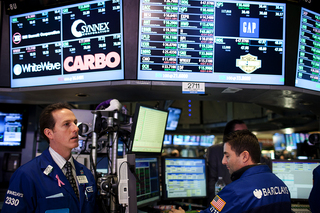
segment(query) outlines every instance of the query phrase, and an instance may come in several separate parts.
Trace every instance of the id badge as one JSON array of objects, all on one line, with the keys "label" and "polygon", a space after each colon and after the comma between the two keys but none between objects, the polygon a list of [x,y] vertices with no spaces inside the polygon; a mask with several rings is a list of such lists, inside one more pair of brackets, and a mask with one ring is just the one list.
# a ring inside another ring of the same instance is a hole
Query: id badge
[{"label": "id badge", "polygon": [[88,183],[87,177],[84,175],[79,175],[81,176],[77,176],[78,183],[80,184],[84,184]]}]

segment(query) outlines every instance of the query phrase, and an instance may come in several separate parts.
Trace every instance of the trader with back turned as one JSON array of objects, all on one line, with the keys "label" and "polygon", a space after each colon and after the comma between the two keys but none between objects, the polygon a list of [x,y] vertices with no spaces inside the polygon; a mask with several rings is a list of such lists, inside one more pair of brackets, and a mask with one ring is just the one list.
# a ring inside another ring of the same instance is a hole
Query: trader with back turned
[{"label": "trader with back turned", "polygon": [[[227,166],[233,182],[224,187],[214,198],[208,208],[199,213],[219,212],[238,213],[242,212],[259,213],[291,213],[291,206],[290,193],[288,187],[274,174],[273,174],[268,166],[264,164],[260,164],[261,151],[257,137],[248,130],[240,130],[231,133],[225,138],[224,147],[224,155],[222,163]],[[172,209],[169,213],[184,213],[185,211],[179,207],[179,209]]]},{"label": "trader with back turned", "polygon": [[40,128],[41,134],[45,137],[49,144],[49,148],[47,149],[39,156],[18,168],[11,178],[1,213],[14,213],[18,212],[29,213],[33,212],[40,213],[90,213],[96,211],[95,199],[97,187],[94,178],[90,171],[83,165],[74,160],[71,154],[71,150],[78,146],[78,133],[77,120],[68,104],[58,103],[47,106],[40,115]]}]

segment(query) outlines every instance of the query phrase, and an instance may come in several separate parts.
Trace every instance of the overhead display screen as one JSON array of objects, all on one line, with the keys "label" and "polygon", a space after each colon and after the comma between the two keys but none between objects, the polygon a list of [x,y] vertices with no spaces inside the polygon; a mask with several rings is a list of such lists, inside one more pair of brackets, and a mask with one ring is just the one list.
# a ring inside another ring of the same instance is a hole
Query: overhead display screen
[{"label": "overhead display screen", "polygon": [[10,43],[11,87],[24,87],[63,84],[90,82],[112,80],[120,80],[124,79],[123,65],[122,30],[122,15],[121,0],[108,0],[106,1],[92,1],[60,7],[29,13],[10,16]]},{"label": "overhead display screen", "polygon": [[300,28],[299,39],[299,43],[296,77],[295,86],[302,88],[313,90],[320,91],[319,75],[320,65],[320,14],[304,8],[301,9]]},{"label": "overhead display screen", "polygon": [[140,0],[140,9],[139,49],[138,80],[185,81],[228,83],[267,84],[284,85],[284,66],[285,57],[284,53],[285,43],[285,4],[268,2],[232,1],[175,0]]}]

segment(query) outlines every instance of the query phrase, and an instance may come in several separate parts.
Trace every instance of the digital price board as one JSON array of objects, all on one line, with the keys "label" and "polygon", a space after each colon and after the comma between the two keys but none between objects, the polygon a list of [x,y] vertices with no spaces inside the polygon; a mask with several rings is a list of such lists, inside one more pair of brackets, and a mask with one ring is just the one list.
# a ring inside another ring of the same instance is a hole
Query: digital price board
[{"label": "digital price board", "polygon": [[231,1],[169,0],[140,0],[140,11],[138,79],[143,80],[178,81],[188,81],[230,83],[266,84],[284,85],[285,37],[285,4],[269,2]]},{"label": "digital price board", "polygon": [[299,39],[299,44],[297,60],[296,78],[295,82],[295,86],[302,88],[318,91],[320,91],[319,75],[320,65],[320,14],[312,11],[305,8],[301,8],[300,28]]},{"label": "digital price board", "polygon": [[62,84],[92,82],[111,80],[120,80],[124,79],[123,63],[122,20],[122,4],[121,0],[107,0],[105,1],[91,1],[33,12],[29,13],[10,16],[10,33],[11,37],[10,44],[11,88]]}]

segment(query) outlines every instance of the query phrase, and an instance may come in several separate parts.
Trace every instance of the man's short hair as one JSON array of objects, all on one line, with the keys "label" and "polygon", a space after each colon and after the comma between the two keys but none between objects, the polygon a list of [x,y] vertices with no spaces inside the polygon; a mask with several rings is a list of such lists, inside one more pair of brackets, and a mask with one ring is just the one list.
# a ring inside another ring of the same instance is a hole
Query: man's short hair
[{"label": "man's short hair", "polygon": [[40,125],[40,130],[42,137],[44,137],[48,143],[50,143],[49,138],[44,134],[44,130],[47,128],[53,130],[54,127],[56,122],[53,117],[52,112],[55,112],[53,111],[63,109],[67,109],[71,110],[71,106],[66,103],[56,103],[54,104],[48,105],[48,106],[44,108],[44,109],[40,115],[39,121]]},{"label": "man's short hair", "polygon": [[235,119],[230,121],[226,124],[223,135],[223,142],[225,142],[225,137],[230,133],[235,131],[234,128],[235,130],[235,125],[240,124],[245,124],[244,121]]},{"label": "man's short hair", "polygon": [[225,137],[226,141],[223,143],[227,143],[231,146],[231,150],[233,150],[236,154],[238,156],[244,151],[248,151],[254,163],[260,163],[261,152],[259,143],[257,138],[253,133],[248,130],[239,130],[230,133]]}]

